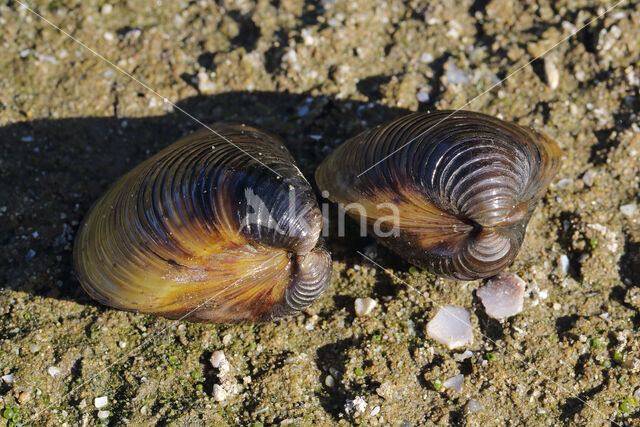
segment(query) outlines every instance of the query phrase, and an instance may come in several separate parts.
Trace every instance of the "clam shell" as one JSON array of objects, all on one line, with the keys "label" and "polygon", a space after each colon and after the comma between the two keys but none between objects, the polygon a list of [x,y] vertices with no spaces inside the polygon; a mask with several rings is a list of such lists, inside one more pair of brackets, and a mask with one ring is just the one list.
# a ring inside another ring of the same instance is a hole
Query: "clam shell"
[{"label": "clam shell", "polygon": [[381,242],[411,262],[436,274],[458,279],[470,280],[494,275],[512,263],[524,238],[526,225],[544,191],[560,165],[560,149],[554,141],[541,133],[479,113],[464,111],[439,111],[431,113],[414,113],[366,131],[342,144],[324,160],[316,172],[316,182],[332,201],[342,204],[352,217],[366,220],[370,230],[377,224],[379,231],[372,234]]},{"label": "clam shell", "polygon": [[146,160],[117,181],[93,207],[80,227],[74,246],[74,263],[81,285],[91,297],[103,303],[120,309],[204,322],[228,322],[269,319],[306,308],[322,294],[330,280],[331,258],[319,238],[322,224],[321,213],[312,189],[281,142],[274,136],[249,126],[224,124],[213,127],[224,139],[207,130],[197,132],[179,141]]}]

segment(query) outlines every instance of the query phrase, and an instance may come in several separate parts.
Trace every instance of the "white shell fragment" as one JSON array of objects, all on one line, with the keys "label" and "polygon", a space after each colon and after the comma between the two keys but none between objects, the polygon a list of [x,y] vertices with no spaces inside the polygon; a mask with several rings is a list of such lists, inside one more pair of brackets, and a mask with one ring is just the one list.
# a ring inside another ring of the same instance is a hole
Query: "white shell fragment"
[{"label": "white shell fragment", "polygon": [[366,316],[372,312],[377,305],[377,301],[371,298],[357,298],[355,301],[355,312],[358,317],[362,317]]},{"label": "white shell fragment", "polygon": [[464,376],[461,374],[455,376],[444,381],[442,385],[446,388],[449,388],[455,390],[456,392],[460,392],[462,390],[462,386],[464,382]]},{"label": "white shell fragment", "polygon": [[445,345],[450,349],[458,348],[473,342],[473,333],[469,318],[469,312],[463,308],[454,306],[446,306],[441,308],[431,321],[427,325],[427,335],[438,343]]},{"label": "white shell fragment", "polygon": [[635,203],[631,203],[629,204],[621,205],[620,210],[624,215],[628,216],[632,216],[636,213],[637,207]]},{"label": "white shell fragment", "polygon": [[210,359],[210,361],[211,365],[215,368],[219,368],[222,366],[220,365],[225,365],[228,363],[226,359],[226,357],[223,351],[217,350],[219,351],[214,351]]},{"label": "white shell fragment", "polygon": [[546,78],[548,84],[551,89],[557,89],[559,82],[559,73],[555,63],[555,59],[551,56],[544,57],[544,67]]},{"label": "white shell fragment", "polygon": [[477,290],[477,295],[480,299],[488,316],[500,320],[504,319],[517,314],[521,312],[523,308],[523,302],[526,283],[520,277],[513,273],[501,273],[496,276],[488,280],[486,284]]},{"label": "white shell fragment", "polygon": [[94,406],[99,409],[105,407],[108,403],[108,397],[106,396],[101,396],[103,397],[98,397],[94,399]]},{"label": "white shell fragment", "polygon": [[61,374],[61,370],[58,367],[52,366],[47,369],[48,374],[52,377],[56,377],[56,376]]},{"label": "white shell fragment", "polygon": [[461,362],[473,356],[473,352],[469,351],[471,350],[467,350],[462,353],[458,353],[454,354],[454,360],[458,362]]},{"label": "white shell fragment", "polygon": [[224,388],[218,384],[214,384],[213,389],[213,397],[215,401],[221,402],[227,399],[228,395],[227,391]]}]

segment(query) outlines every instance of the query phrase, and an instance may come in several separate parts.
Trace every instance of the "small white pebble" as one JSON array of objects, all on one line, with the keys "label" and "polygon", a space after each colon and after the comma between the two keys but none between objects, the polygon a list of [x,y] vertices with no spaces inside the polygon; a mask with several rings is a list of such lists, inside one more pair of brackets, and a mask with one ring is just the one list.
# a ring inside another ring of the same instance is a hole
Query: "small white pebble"
[{"label": "small white pebble", "polygon": [[454,306],[445,306],[439,310],[432,320],[427,325],[427,335],[438,343],[446,345],[450,350],[464,346],[469,343],[473,342],[473,331],[469,319],[469,312],[463,308]]},{"label": "small white pebble", "polygon": [[98,411],[98,418],[101,419],[105,419],[109,418],[110,412],[106,410],[100,410],[102,411]]},{"label": "small white pebble", "polygon": [[553,309],[557,311],[561,310],[562,306],[560,305],[562,304],[556,303],[553,304]]},{"label": "small white pebble", "polygon": [[373,416],[377,416],[380,411],[380,406],[376,406],[371,410],[370,415]]},{"label": "small white pebble", "polygon": [[430,53],[422,53],[420,60],[424,63],[429,63],[433,62],[434,58],[434,56]]},{"label": "small white pebble", "polygon": [[557,186],[561,189],[566,189],[570,187],[573,183],[573,179],[569,178],[562,178],[564,179],[560,179],[557,183]]},{"label": "small white pebble", "polygon": [[102,396],[94,399],[94,406],[98,409],[105,407],[108,403],[108,397],[106,396]]},{"label": "small white pebble", "polygon": [[466,350],[466,351],[462,353],[458,353],[454,354],[454,360],[457,360],[455,361],[460,362],[472,357],[474,353],[469,350]]},{"label": "small white pebble", "polygon": [[50,367],[49,367],[47,371],[50,376],[53,377],[54,377],[60,374],[61,372],[61,371],[58,367],[52,366]]},{"label": "small white pebble", "polygon": [[515,315],[521,312],[523,308],[524,295],[526,284],[520,277],[513,273],[501,273],[488,280],[486,284],[477,290],[477,295],[480,299],[488,316],[501,320]]},{"label": "small white pebble", "polygon": [[473,413],[481,411],[483,408],[479,401],[475,399],[471,399],[468,403],[466,408],[468,412]]},{"label": "small white pebble", "polygon": [[100,12],[104,15],[107,15],[111,13],[113,8],[111,4],[104,4],[101,8]]},{"label": "small white pebble", "polygon": [[219,351],[214,351],[210,359],[210,361],[211,365],[215,368],[220,368],[223,363],[226,359],[226,357],[223,351],[217,350]]},{"label": "small white pebble", "polygon": [[226,400],[226,399],[228,395],[227,391],[220,385],[216,383],[213,387],[213,399],[219,402]]},{"label": "small white pebble", "polygon": [[354,304],[355,308],[355,312],[358,317],[363,317],[369,315],[377,305],[377,301],[371,298],[367,297],[368,298],[357,298]]},{"label": "small white pebble", "polygon": [[331,375],[327,375],[324,382],[327,387],[334,387],[335,385],[335,380],[333,376]]},{"label": "small white pebble", "polygon": [[456,392],[460,392],[462,388],[462,386],[464,382],[464,376],[461,374],[455,376],[444,381],[442,385],[446,388],[449,388],[455,390]]},{"label": "small white pebble", "polygon": [[105,32],[103,36],[105,40],[110,41],[111,41],[115,38],[114,37],[113,33],[109,32]]},{"label": "small white pebble", "polygon": [[83,399],[79,402],[78,407],[79,409],[83,409],[87,406],[87,402],[86,399]]},{"label": "small white pebble", "polygon": [[360,396],[356,396],[353,400],[347,399],[345,406],[345,413],[349,414],[354,411],[362,413],[366,410],[367,404],[366,400]]},{"label": "small white pebble", "polygon": [[424,103],[429,102],[430,98],[430,96],[428,92],[423,91],[419,91],[416,96],[418,101],[422,103]]},{"label": "small white pebble", "polygon": [[624,215],[629,216],[633,216],[635,213],[637,209],[637,205],[634,203],[629,203],[631,204],[621,205],[620,210]]},{"label": "small white pebble", "polygon": [[585,184],[586,185],[590,187],[593,185],[597,174],[596,170],[590,169],[583,175],[582,179]]},{"label": "small white pebble", "polygon": [[127,343],[124,341],[120,341],[119,343],[119,347],[124,349],[125,347],[126,349]]},{"label": "small white pebble", "polygon": [[315,329],[315,326],[318,320],[319,320],[319,316],[317,314],[313,314],[307,321],[305,325],[305,329],[307,330],[311,330]]},{"label": "small white pebble", "polygon": [[544,67],[546,78],[548,84],[551,89],[557,89],[559,82],[559,73],[554,60],[555,58],[550,55],[544,58]]},{"label": "small white pebble", "polygon": [[8,384],[12,384],[13,382],[13,373],[12,373],[5,375],[1,377],[4,382]]},{"label": "small white pebble", "polygon": [[569,269],[569,259],[567,255],[564,254],[560,256],[559,260],[559,264],[560,270],[562,274],[566,275]]},{"label": "small white pebble", "polygon": [[548,298],[548,290],[544,289],[546,290],[540,290],[538,293],[538,295],[540,299],[544,299]]}]

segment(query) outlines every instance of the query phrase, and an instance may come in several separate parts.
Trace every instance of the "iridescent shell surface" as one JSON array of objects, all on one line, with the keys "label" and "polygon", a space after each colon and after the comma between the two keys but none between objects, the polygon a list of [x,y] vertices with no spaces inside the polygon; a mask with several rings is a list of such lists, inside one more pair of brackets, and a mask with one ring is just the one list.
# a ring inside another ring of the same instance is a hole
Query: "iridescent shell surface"
[{"label": "iridescent shell surface", "polygon": [[[558,145],[546,135],[484,114],[465,111],[438,111],[431,113],[414,113],[366,131],[342,144],[327,157],[316,172],[316,183],[329,199],[347,207],[346,212],[357,219],[366,219],[369,228],[381,219],[397,216],[397,234],[381,227],[389,236],[372,235],[384,244],[409,261],[435,274],[462,280],[470,280],[495,275],[513,262],[523,241],[527,224],[538,202],[560,165],[560,151]],[[386,228],[393,227],[389,220]]]},{"label": "iridescent shell surface", "polygon": [[93,207],[81,226],[74,246],[74,263],[79,280],[89,295],[100,302],[120,309],[204,322],[227,322],[265,320],[306,308],[322,294],[330,280],[331,264],[330,255],[319,240],[322,218],[314,193],[282,143],[272,135],[248,126],[224,124],[213,127],[224,139],[205,129],[184,138],[143,162],[116,182]]}]

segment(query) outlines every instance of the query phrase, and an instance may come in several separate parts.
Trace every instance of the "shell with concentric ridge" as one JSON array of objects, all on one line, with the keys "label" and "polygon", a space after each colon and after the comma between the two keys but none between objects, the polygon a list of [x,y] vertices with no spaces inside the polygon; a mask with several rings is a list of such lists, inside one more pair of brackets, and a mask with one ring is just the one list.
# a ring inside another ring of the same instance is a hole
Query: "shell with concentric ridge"
[{"label": "shell with concentric ridge", "polygon": [[281,142],[273,136],[257,129],[241,125],[217,125],[212,128],[218,135],[208,130],[197,132],[179,141],[143,162],[116,182],[93,207],[79,229],[74,248],[74,263],[81,285],[95,300],[120,309],[204,322],[228,322],[269,319],[306,308],[322,294],[330,279],[331,259],[320,238],[322,222],[321,213],[312,189]]},{"label": "shell with concentric ridge", "polygon": [[365,220],[370,228],[379,225],[372,235],[384,244],[411,262],[433,273],[456,279],[469,280],[495,275],[512,263],[523,241],[527,224],[538,202],[561,163],[559,146],[546,135],[484,114],[465,111],[439,111],[431,113],[414,113],[366,131],[342,144],[323,162],[316,172],[317,184],[333,202],[340,203],[351,216]]}]

